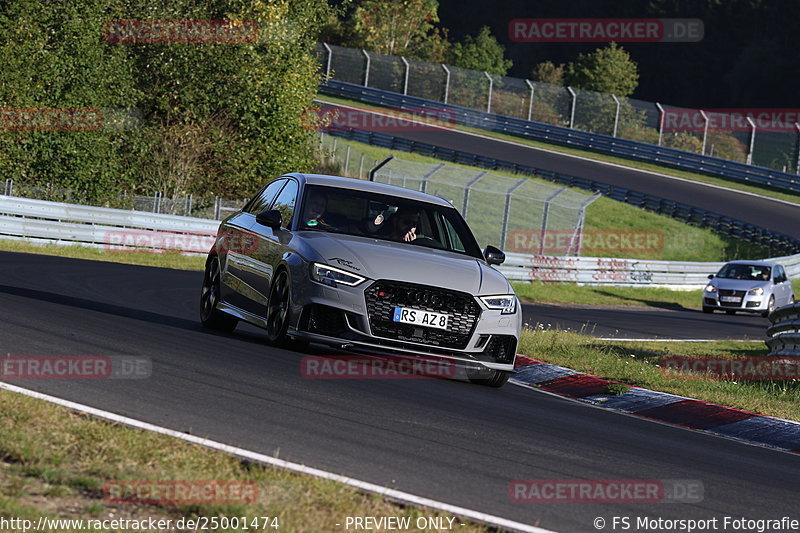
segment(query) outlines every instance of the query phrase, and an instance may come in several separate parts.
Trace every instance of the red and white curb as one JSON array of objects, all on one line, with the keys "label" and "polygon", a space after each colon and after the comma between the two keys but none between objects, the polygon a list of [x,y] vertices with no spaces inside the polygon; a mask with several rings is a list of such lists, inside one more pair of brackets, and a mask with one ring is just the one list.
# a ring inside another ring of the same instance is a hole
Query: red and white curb
[{"label": "red and white curb", "polygon": [[610,385],[616,382],[549,363],[523,355],[517,355],[516,370],[510,381],[519,385],[535,387],[548,392],[606,408],[670,424],[697,430],[794,453],[800,453],[800,423],[792,421],[763,415],[699,400],[632,386],[628,392],[618,395],[604,393]]}]

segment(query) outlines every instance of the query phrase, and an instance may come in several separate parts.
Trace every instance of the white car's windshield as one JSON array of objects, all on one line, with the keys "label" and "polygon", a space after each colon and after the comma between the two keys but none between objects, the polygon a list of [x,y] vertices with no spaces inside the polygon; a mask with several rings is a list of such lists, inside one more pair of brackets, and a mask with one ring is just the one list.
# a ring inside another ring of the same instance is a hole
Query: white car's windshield
[{"label": "white car's windshield", "polygon": [[462,218],[454,208],[362,191],[310,185],[306,187],[297,229],[337,233],[367,237],[441,249],[481,258],[481,251],[473,235]]},{"label": "white car's windshield", "polygon": [[742,264],[726,264],[719,272],[716,277],[726,279],[733,279],[757,281],[765,281],[770,279],[770,274],[771,268],[767,266]]}]

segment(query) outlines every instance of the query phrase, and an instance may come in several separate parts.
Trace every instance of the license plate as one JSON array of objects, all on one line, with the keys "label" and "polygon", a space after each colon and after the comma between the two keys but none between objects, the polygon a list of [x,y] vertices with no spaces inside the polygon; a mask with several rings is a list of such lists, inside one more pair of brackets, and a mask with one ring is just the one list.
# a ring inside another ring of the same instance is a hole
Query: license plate
[{"label": "license plate", "polygon": [[721,295],[720,300],[724,302],[734,302],[739,303],[741,302],[741,298],[734,296],[722,296]]},{"label": "license plate", "polygon": [[395,307],[393,314],[393,321],[401,323],[410,324],[440,329],[447,329],[449,319],[448,315],[438,313],[415,309],[399,307]]}]

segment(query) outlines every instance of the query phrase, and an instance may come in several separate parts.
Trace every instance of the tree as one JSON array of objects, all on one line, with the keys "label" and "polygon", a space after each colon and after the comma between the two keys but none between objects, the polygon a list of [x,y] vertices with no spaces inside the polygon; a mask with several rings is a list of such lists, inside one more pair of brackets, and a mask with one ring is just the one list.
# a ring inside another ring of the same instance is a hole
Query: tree
[{"label": "tree", "polygon": [[534,81],[556,85],[564,85],[564,65],[560,64],[557,66],[549,60],[544,62],[537,64],[531,74],[533,82]]},{"label": "tree", "polygon": [[488,72],[500,76],[504,76],[512,66],[512,61],[504,58],[505,50],[492,34],[488,26],[483,26],[476,37],[466,36],[463,43],[454,44],[451,51],[451,62],[456,66],[468,69]]},{"label": "tree", "polygon": [[628,52],[613,42],[604,48],[599,48],[590,54],[580,54],[576,61],[568,64],[565,79],[568,85],[577,88],[612,94],[619,96],[629,96],[637,89],[639,76],[637,64],[632,61]]},{"label": "tree", "polygon": [[364,48],[384,54],[407,56],[428,59],[424,55],[430,39],[440,37],[434,25],[438,20],[438,0],[364,0],[353,12],[352,27],[357,39]]}]

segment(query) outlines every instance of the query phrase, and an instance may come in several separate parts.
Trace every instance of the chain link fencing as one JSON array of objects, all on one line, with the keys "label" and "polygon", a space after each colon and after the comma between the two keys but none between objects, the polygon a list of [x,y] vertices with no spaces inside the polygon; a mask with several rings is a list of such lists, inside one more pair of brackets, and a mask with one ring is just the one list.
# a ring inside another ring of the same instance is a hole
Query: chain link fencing
[{"label": "chain link fencing", "polygon": [[479,110],[643,142],[780,170],[800,173],[800,109],[769,110],[761,109],[711,110],[688,109],[592,91],[582,90],[444,65],[320,43],[317,52],[323,72],[333,79]]}]

